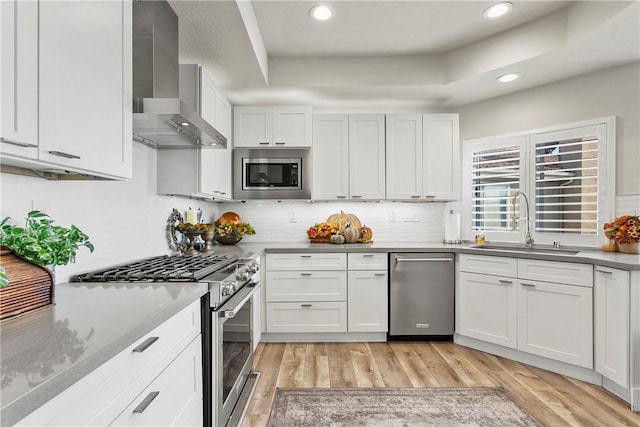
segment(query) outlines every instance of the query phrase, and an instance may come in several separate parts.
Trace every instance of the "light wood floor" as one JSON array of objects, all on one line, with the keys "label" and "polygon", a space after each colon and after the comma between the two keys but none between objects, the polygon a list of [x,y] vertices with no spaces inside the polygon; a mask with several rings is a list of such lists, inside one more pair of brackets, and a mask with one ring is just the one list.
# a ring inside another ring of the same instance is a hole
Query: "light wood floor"
[{"label": "light wood floor", "polygon": [[258,346],[254,367],[261,375],[243,423],[244,427],[266,426],[276,387],[298,388],[317,387],[503,387],[513,399],[545,426],[640,426],[640,414],[631,411],[628,404],[600,387],[506,359],[447,342],[390,342],[382,343],[262,343]]}]

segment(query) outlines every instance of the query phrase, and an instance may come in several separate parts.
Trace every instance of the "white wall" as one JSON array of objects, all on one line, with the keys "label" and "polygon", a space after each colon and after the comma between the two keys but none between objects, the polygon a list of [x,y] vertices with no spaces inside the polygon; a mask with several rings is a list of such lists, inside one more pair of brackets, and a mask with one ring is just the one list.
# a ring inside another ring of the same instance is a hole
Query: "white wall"
[{"label": "white wall", "polygon": [[3,173],[0,177],[1,199],[0,214],[2,218],[10,216],[16,224],[24,225],[23,219],[32,208],[32,202],[36,201],[41,206],[46,206],[48,212],[59,226],[75,225],[88,235],[95,248],[93,255],[85,248],[79,251],[76,263],[65,266],[56,266],[56,281],[60,283],[68,281],[69,277],[73,274],[150,256],[170,253],[165,234],[167,220],[174,207],[183,213],[190,206],[196,210],[199,206],[203,212],[203,220],[210,221],[217,219],[218,205],[188,199],[156,195],[156,151],[134,141],[133,150],[134,177],[128,181],[53,181]]},{"label": "white wall", "polygon": [[617,195],[640,195],[640,174],[638,166],[640,162],[640,64],[635,63],[605,70],[547,85],[468,105],[460,109],[460,134],[462,140],[477,138],[508,133],[613,115],[617,116]]}]

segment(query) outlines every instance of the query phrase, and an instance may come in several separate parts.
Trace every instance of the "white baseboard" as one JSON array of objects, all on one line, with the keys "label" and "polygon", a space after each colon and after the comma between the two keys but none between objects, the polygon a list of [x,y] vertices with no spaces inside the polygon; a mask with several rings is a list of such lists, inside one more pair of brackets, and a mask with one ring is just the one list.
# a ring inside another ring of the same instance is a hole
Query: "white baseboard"
[{"label": "white baseboard", "polygon": [[352,333],[263,333],[261,338],[263,342],[386,342],[386,332],[357,333]]}]

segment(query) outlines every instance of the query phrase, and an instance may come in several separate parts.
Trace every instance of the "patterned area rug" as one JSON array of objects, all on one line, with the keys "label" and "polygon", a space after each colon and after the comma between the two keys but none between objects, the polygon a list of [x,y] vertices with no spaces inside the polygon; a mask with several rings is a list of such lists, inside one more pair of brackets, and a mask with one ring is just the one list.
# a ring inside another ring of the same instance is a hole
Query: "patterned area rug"
[{"label": "patterned area rug", "polygon": [[300,426],[378,426],[382,427],[447,426],[480,426],[484,427],[497,426],[541,426],[538,422],[514,402],[502,388],[335,388],[331,389],[277,389],[271,411],[268,426],[273,427]]}]

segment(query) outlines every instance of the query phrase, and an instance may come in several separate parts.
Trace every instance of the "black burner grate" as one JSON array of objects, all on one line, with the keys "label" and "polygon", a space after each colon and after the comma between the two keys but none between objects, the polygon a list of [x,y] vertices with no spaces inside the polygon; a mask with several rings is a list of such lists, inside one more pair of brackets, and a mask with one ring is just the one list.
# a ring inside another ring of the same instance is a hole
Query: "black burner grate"
[{"label": "black burner grate", "polygon": [[217,271],[236,261],[238,257],[231,257],[224,255],[211,254],[207,255],[195,255],[159,256],[103,269],[75,276],[72,281],[87,282],[102,282],[125,281],[133,282],[150,281],[172,281],[193,282]]}]

